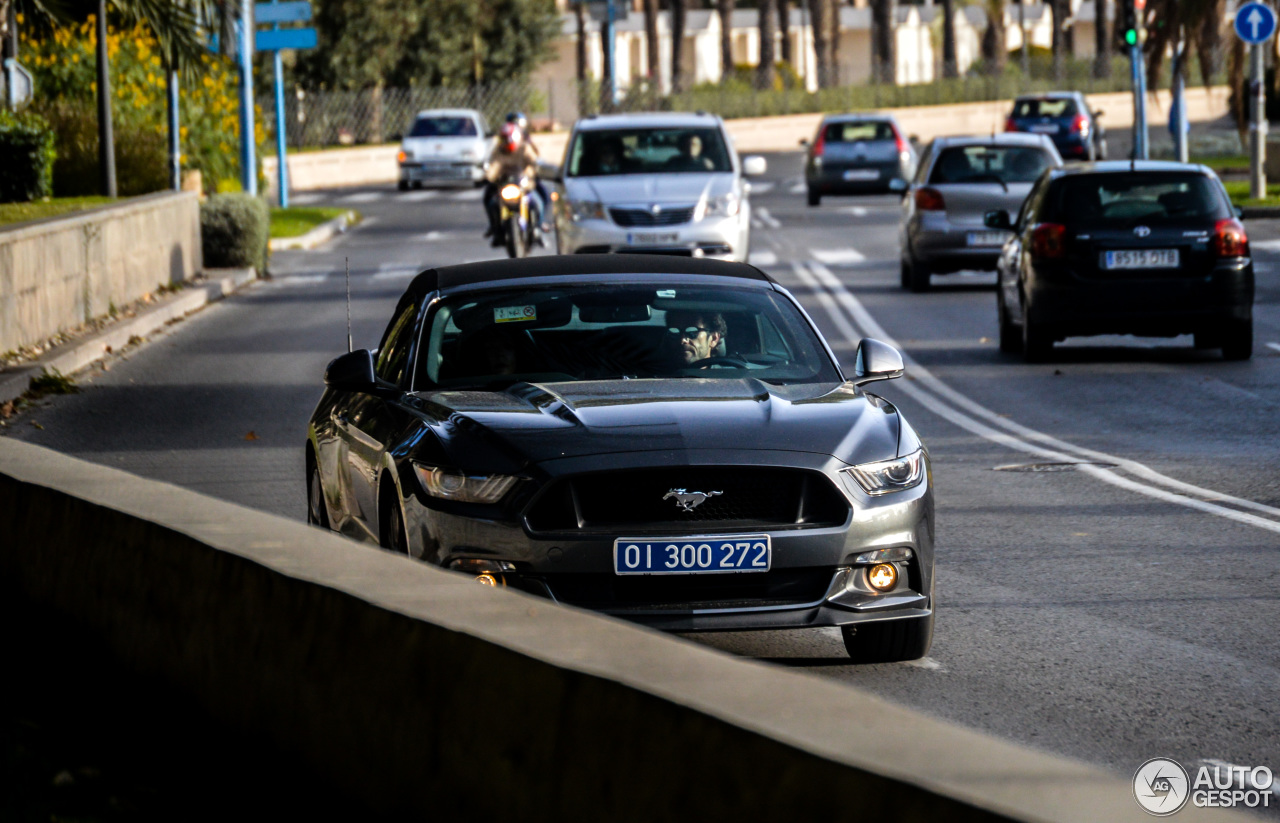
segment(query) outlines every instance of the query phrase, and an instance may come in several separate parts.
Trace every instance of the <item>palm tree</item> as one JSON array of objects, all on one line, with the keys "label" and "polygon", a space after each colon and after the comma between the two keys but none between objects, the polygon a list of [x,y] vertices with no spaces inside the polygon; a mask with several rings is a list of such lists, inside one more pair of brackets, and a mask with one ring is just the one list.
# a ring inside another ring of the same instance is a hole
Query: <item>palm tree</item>
[{"label": "palm tree", "polygon": [[[1168,50],[1184,38],[1187,52],[1194,52],[1199,59],[1202,83],[1207,87],[1221,67],[1220,56],[1224,50],[1222,41],[1223,29],[1221,23],[1226,13],[1225,0],[1148,0],[1146,11],[1149,20],[1161,21],[1159,26],[1147,25],[1148,37],[1145,49],[1149,77],[1158,77]],[[1247,124],[1248,109],[1241,90],[1245,66],[1244,49],[1235,47],[1239,44],[1238,38],[1232,37],[1229,72],[1231,89],[1237,90],[1233,97],[1233,111],[1242,134]],[[1176,60],[1173,68],[1185,79],[1185,60]]]},{"label": "palm tree", "polygon": [[720,38],[721,54],[722,77],[727,78],[732,74],[734,66],[732,47],[732,24],[731,20],[735,6],[735,0],[717,0],[716,5],[721,26],[721,34]]},{"label": "palm tree", "polygon": [[987,16],[987,27],[983,35],[981,47],[984,60],[993,74],[1002,74],[1005,68],[1007,57],[1007,38],[1005,28],[1005,0],[986,0],[984,9]]},{"label": "palm tree", "polygon": [[778,0],[777,5],[779,30],[781,45],[781,60],[794,68],[794,56],[792,52],[790,21],[791,11],[791,0]]},{"label": "palm tree", "polygon": [[672,46],[671,51],[671,80],[672,92],[680,92],[684,90],[683,56],[684,50],[684,39],[687,5],[687,0],[670,0]]},{"label": "palm tree", "polygon": [[660,84],[660,58],[658,26],[658,0],[643,0],[643,10],[646,39],[647,59],[646,73],[649,79],[651,90],[656,90]]},{"label": "palm tree", "polygon": [[1111,5],[1111,0],[1093,0],[1095,9],[1095,57],[1094,76],[1100,78],[1110,77],[1111,72],[1111,60],[1113,52],[1113,44],[1107,15]]},{"label": "palm tree", "polygon": [[776,67],[775,40],[777,32],[777,0],[758,0],[759,57],[757,75],[757,88],[765,90],[772,89],[776,81]]},{"label": "palm tree", "polygon": [[943,77],[948,78],[953,78],[958,76],[954,19],[954,0],[943,0]]},{"label": "palm tree", "polygon": [[1065,18],[1065,0],[1052,0],[1050,7],[1052,22],[1051,48],[1054,77],[1056,81],[1061,82],[1065,75],[1065,61],[1067,46],[1064,35],[1065,31],[1063,25]]},{"label": "palm tree", "polygon": [[896,66],[895,29],[897,12],[896,7],[896,0],[871,0],[872,76],[879,82],[891,84],[896,83]]}]

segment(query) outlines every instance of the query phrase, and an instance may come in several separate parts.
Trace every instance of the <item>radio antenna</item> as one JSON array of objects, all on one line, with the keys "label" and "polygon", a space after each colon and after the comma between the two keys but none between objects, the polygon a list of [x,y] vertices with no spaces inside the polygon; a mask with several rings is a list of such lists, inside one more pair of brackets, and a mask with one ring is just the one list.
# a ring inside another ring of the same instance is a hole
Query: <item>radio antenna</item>
[{"label": "radio antenna", "polygon": [[350,275],[349,256],[345,260],[346,307],[347,332],[348,344],[348,354],[353,350],[351,326],[351,308],[350,285]]}]

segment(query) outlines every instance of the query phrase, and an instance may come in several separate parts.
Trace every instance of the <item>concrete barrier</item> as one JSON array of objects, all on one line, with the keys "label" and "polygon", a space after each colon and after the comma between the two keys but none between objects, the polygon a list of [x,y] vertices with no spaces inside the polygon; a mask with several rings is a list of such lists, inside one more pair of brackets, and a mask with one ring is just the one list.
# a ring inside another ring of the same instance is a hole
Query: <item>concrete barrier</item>
[{"label": "concrete barrier", "polygon": [[112,306],[125,306],[162,286],[191,279],[202,267],[201,239],[198,195],[186,192],[162,192],[62,217],[0,229],[0,352],[30,345],[110,313]]},{"label": "concrete barrier", "polygon": [[[491,590],[459,576],[282,519],[0,437],[0,581],[33,607],[56,610],[144,677],[160,679],[190,695],[216,719],[297,757],[374,810],[404,818],[546,821],[756,820],[891,821],[1143,821],[1126,779],[932,719],[832,681],[726,655],[695,644],[511,591]],[[1236,818],[1189,808],[1179,818],[1189,821]]]}]

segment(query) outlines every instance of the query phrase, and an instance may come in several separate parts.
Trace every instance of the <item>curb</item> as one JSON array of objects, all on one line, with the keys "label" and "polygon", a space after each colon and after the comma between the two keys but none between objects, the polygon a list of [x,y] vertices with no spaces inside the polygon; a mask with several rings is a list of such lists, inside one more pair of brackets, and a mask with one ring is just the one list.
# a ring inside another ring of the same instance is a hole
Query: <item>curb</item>
[{"label": "curb", "polygon": [[273,251],[286,250],[309,250],[329,240],[336,235],[344,233],[355,221],[355,212],[350,211],[319,225],[305,234],[295,237],[269,239],[269,250]]},{"label": "curb", "polygon": [[258,278],[254,268],[241,269],[209,269],[203,273],[212,277],[183,291],[171,299],[129,319],[110,326],[85,338],[50,351],[38,359],[15,368],[12,372],[0,373],[0,404],[18,398],[27,390],[31,378],[46,370],[71,375],[114,351],[122,350],[133,338],[144,338],[170,323],[225,297]]}]

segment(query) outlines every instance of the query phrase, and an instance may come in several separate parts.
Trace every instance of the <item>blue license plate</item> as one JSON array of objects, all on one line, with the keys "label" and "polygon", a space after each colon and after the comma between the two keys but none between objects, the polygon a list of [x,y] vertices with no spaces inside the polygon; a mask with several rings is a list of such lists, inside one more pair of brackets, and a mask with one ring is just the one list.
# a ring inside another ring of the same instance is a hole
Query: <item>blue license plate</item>
[{"label": "blue license plate", "polygon": [[614,560],[615,572],[620,575],[695,574],[766,572],[771,568],[771,543],[769,535],[738,535],[719,537],[708,536],[653,539],[619,538],[614,543]]}]

